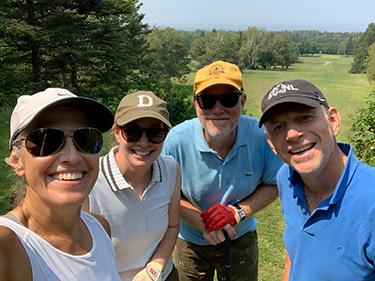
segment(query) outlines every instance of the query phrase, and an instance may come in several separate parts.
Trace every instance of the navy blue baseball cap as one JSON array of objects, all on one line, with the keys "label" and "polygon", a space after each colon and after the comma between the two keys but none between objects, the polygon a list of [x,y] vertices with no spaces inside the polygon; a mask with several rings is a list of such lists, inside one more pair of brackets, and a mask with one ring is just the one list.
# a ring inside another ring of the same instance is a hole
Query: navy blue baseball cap
[{"label": "navy blue baseball cap", "polygon": [[306,105],[312,107],[317,107],[324,106],[329,108],[327,100],[324,96],[322,92],[316,86],[309,82],[305,80],[289,80],[287,81],[283,81],[276,84],[269,90],[263,98],[261,104],[261,108],[262,114],[259,123],[259,127],[261,127],[267,119],[271,109],[280,104],[287,103],[297,103]]}]

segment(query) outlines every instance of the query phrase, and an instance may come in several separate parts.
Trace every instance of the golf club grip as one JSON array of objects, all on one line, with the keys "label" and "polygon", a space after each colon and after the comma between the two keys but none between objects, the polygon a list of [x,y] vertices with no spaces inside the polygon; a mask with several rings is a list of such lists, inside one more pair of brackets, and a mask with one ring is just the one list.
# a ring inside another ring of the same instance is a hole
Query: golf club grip
[{"label": "golf club grip", "polygon": [[225,275],[226,281],[231,281],[231,238],[230,238],[225,230],[223,230],[223,233],[225,237],[224,246],[224,257]]}]

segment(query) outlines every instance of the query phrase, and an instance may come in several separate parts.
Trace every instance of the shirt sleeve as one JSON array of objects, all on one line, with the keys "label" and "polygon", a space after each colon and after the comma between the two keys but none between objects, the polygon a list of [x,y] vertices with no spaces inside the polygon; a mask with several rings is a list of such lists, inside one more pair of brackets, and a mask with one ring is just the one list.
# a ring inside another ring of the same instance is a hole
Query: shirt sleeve
[{"label": "shirt sleeve", "polygon": [[161,154],[163,155],[167,155],[171,156],[179,162],[178,159],[178,152],[177,154],[179,137],[176,132],[173,131],[173,129],[168,133],[167,137],[164,142]]}]

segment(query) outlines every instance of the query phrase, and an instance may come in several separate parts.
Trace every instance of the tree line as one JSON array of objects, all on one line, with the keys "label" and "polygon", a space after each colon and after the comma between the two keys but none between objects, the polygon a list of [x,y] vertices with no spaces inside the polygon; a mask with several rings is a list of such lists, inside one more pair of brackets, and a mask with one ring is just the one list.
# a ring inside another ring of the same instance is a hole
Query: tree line
[{"label": "tree line", "polygon": [[298,62],[298,56],[303,55],[313,55],[319,53],[334,54],[353,55],[355,51],[355,44],[359,40],[361,33],[307,31],[295,31],[273,32],[267,31],[254,27],[250,27],[244,31],[233,32],[220,30],[206,31],[195,31],[192,36],[190,54],[192,59],[196,61],[201,65],[206,63],[217,57],[221,57],[237,63],[243,68],[257,69],[258,68],[272,68],[277,67],[286,68],[293,63]]},{"label": "tree line", "polygon": [[366,30],[361,36],[358,41],[355,54],[353,61],[352,67],[350,70],[351,73],[367,73],[370,80],[375,81],[375,24],[371,23]]},{"label": "tree line", "polygon": [[299,31],[272,32],[253,27],[243,31],[214,30],[210,31],[198,30],[190,32],[166,28],[150,27],[142,22],[144,15],[139,12],[140,4],[138,0],[82,0],[78,1],[48,0],[1,0],[0,23],[0,106],[7,103],[14,104],[17,96],[24,93],[32,93],[53,86],[66,88],[80,95],[88,96],[102,101],[113,108],[126,93],[136,89],[151,89],[168,102],[174,124],[194,115],[194,110],[190,102],[191,88],[177,81],[184,79],[185,75],[199,67],[219,58],[237,64],[243,69],[287,69],[292,64],[298,61],[299,56],[320,53],[355,55],[351,72],[375,71],[374,63],[375,59],[375,46],[370,47],[375,38],[374,23],[363,33]]},{"label": "tree line", "polygon": [[[158,64],[163,58],[159,56],[163,46],[153,42],[149,27],[142,22],[144,15],[139,12],[140,4],[138,0],[119,1],[115,0],[83,0],[79,1],[45,0],[1,0],[0,23],[0,106],[8,103],[14,106],[16,97],[24,93],[32,93],[50,87],[64,87],[79,95],[88,96],[100,100],[114,109],[119,100],[128,92],[137,89],[153,89],[160,95],[172,99],[176,92],[183,96],[187,91],[186,87],[172,84],[169,75],[173,66],[187,68],[188,61],[179,58],[173,59],[174,64]],[[170,100],[170,104],[181,108],[189,108],[190,104],[183,99]],[[174,116],[176,122],[190,114],[192,110],[185,112],[176,112]],[[179,39],[173,44],[178,48],[186,48]],[[172,76],[178,76],[178,72],[172,72]]]}]

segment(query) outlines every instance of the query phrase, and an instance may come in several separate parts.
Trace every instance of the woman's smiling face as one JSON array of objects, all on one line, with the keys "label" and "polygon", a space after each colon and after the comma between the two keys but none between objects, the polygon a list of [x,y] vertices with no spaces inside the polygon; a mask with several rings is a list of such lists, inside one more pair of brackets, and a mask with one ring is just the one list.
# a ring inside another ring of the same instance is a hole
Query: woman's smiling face
[{"label": "woman's smiling face", "polygon": [[[51,155],[39,157],[31,155],[25,148],[23,142],[19,158],[13,154],[13,166],[17,174],[25,177],[27,188],[27,196],[32,196],[44,202],[49,205],[70,206],[77,207],[82,203],[91,190],[97,178],[98,172],[98,168],[99,154],[87,154],[79,151],[75,146],[71,137],[66,137],[64,146],[58,152]],[[86,127],[91,125],[86,115],[76,109],[65,107],[59,107],[47,110],[40,115],[21,135],[25,136],[31,131],[38,128],[56,128],[70,134],[79,128]]]}]

